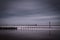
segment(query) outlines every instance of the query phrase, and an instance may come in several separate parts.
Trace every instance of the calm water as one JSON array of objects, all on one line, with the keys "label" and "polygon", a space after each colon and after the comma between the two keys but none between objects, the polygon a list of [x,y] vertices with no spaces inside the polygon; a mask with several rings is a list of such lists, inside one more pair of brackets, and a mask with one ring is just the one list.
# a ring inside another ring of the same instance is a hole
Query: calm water
[{"label": "calm water", "polygon": [[[45,25],[42,29],[41,27],[43,26],[39,27],[39,25],[36,29],[34,25],[32,28],[28,28],[28,26],[22,26],[22,29],[20,26],[16,26],[17,28],[17,30],[0,30],[0,35],[9,35],[13,37],[19,38],[23,37],[21,38],[38,38],[36,39],[43,38],[41,39],[46,38],[55,38],[60,37],[59,34],[60,36],[60,27],[59,29],[60,26],[52,26],[50,29],[47,25],[45,29]],[[30,25],[30,27],[31,27],[31,26]]]}]

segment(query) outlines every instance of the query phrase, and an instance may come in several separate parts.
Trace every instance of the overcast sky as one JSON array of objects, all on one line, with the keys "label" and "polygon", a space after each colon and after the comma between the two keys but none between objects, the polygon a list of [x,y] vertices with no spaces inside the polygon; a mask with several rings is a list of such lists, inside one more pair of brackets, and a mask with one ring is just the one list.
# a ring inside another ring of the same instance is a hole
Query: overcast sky
[{"label": "overcast sky", "polygon": [[1,7],[0,5],[0,24],[43,24],[41,23],[47,24],[49,21],[54,22],[60,22],[60,0],[1,0],[0,3]]}]

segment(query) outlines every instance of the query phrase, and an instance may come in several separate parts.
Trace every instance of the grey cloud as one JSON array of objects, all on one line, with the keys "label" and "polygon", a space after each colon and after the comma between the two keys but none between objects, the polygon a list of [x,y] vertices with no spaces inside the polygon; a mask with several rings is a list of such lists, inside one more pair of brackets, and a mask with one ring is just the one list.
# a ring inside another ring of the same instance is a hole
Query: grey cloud
[{"label": "grey cloud", "polygon": [[[30,22],[35,23],[44,22],[42,21],[46,22],[44,21],[49,21],[47,17],[47,19],[40,19],[39,17],[44,16],[48,16],[46,17],[51,16],[59,16],[56,18],[51,18],[51,21],[54,20],[56,21],[57,19],[57,21],[60,20],[60,12],[59,14],[60,8],[60,1],[58,0],[18,0],[20,1],[16,0],[14,1],[12,0],[4,0],[6,1],[1,1],[0,12],[0,20],[1,20],[5,21],[2,23],[6,22],[4,23],[13,23],[11,22],[16,23],[32,23]],[[38,19],[37,17],[38,16]],[[34,18],[35,18],[35,19],[34,20]],[[15,20],[15,21],[14,22],[14,20]],[[27,21],[24,21],[25,20]]]},{"label": "grey cloud", "polygon": [[[8,18],[3,19],[5,18],[1,19],[0,20],[1,20],[5,21],[1,23],[5,24],[3,23],[10,24],[35,24],[38,23],[36,24],[41,23],[48,23],[49,21],[56,22],[60,20],[55,19],[59,17],[57,16],[51,16],[51,19],[50,16],[46,16],[42,15],[44,16],[36,15],[28,15],[30,16],[25,17],[27,16],[23,17],[15,17],[17,16]],[[50,18],[50,19],[49,20],[49,18]]]}]

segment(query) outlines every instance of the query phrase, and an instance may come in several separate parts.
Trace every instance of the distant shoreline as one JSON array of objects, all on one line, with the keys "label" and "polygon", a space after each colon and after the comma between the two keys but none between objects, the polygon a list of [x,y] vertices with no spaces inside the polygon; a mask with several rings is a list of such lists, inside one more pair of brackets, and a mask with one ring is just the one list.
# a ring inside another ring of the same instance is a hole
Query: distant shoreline
[{"label": "distant shoreline", "polygon": [[1,26],[60,26],[60,25],[0,25]]}]

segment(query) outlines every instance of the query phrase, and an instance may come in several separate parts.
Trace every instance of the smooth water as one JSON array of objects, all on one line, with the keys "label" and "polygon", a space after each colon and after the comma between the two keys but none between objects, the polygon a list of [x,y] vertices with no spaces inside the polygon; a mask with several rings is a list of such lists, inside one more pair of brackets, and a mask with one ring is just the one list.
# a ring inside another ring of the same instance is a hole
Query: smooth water
[{"label": "smooth water", "polygon": [[54,38],[59,37],[60,33],[60,26],[52,26],[50,29],[47,25],[46,28],[41,26],[42,27],[36,27],[32,26],[34,27],[29,26],[32,28],[28,28],[28,26],[24,26],[20,27],[16,26],[17,28],[17,30],[0,30],[0,35],[9,35],[13,37],[19,38],[23,37],[21,38],[38,38],[36,39],[43,38],[41,39],[46,38]]}]

